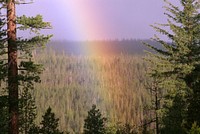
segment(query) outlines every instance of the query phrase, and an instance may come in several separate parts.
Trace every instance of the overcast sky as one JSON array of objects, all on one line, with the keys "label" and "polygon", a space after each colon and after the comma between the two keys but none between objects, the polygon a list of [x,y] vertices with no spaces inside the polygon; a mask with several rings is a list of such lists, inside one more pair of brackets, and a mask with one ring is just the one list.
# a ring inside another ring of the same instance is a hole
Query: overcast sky
[{"label": "overcast sky", "polygon": [[[164,10],[163,6],[166,4],[161,0],[34,0],[34,3],[29,5],[22,5],[17,7],[17,14],[20,15],[25,14],[33,16],[34,15],[39,14],[43,15],[44,20],[52,23],[53,29],[45,31],[48,33],[54,34],[53,39],[68,40],[88,40],[101,39],[132,38],[136,39],[151,38],[156,32],[148,25],[156,23],[154,22],[162,23],[166,22],[166,17],[164,14]],[[176,4],[177,4],[179,0],[171,0]]]}]

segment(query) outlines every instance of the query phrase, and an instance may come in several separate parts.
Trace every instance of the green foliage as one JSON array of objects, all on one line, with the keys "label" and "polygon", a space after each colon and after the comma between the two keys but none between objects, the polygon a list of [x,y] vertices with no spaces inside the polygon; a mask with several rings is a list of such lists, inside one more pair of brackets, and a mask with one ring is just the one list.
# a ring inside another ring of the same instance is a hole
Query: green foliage
[{"label": "green foliage", "polygon": [[[16,22],[17,26],[17,32],[20,30],[30,30],[30,32],[33,32],[32,37],[27,39],[22,37],[17,37],[16,41],[12,41],[14,47],[15,45],[18,57],[16,61],[18,65],[17,75],[14,79],[18,82],[14,88],[18,93],[18,100],[19,108],[15,105],[17,110],[15,112],[19,113],[19,125],[18,123],[20,133],[27,134],[34,125],[34,120],[36,116],[36,108],[34,100],[32,96],[33,95],[31,90],[34,89],[34,82],[40,82],[40,78],[39,75],[42,71],[42,65],[35,62],[33,62],[33,53],[34,49],[39,48],[47,43],[52,36],[53,35],[42,35],[38,32],[43,29],[51,28],[50,23],[48,22],[44,22],[42,16],[38,15],[35,17],[26,17],[24,14],[22,17],[18,17]],[[0,0],[0,10],[1,14],[0,19],[0,100],[1,104],[6,104],[4,105],[0,105],[1,115],[5,115],[0,117],[0,129],[1,133],[6,133],[8,129],[9,118],[9,112],[8,107],[12,107],[11,102],[10,105],[8,100],[14,98],[8,98],[8,83],[7,85],[8,79],[8,68],[10,64],[8,61],[8,48],[9,40],[6,36],[9,30],[5,26],[7,23],[7,15],[2,12],[4,9],[7,10],[7,4],[11,1],[5,0]],[[21,4],[28,3],[31,1],[21,0],[16,0],[14,4]],[[14,21],[15,24],[15,20]]]},{"label": "green foliage", "polygon": [[30,129],[34,127],[35,126],[35,122],[34,121],[36,117],[36,110],[35,101],[33,97],[32,96],[31,92],[29,88],[25,88],[22,92],[20,96],[19,105],[19,124],[20,128],[19,129],[20,133],[27,134],[29,133]]},{"label": "green foliage", "polygon": [[86,118],[88,110],[92,104],[97,104],[100,109],[105,112],[106,117],[108,117],[111,122],[116,122],[129,123],[135,125],[139,125],[142,121],[144,112],[143,108],[145,104],[150,102],[149,92],[144,87],[142,83],[146,81],[145,74],[146,64],[142,61],[142,57],[132,55],[120,54],[122,55],[102,56],[86,56],[68,55],[64,53],[60,53],[49,48],[41,52],[37,51],[35,58],[37,62],[43,64],[45,69],[41,75],[41,83],[36,84],[34,93],[36,97],[36,104],[38,108],[37,113],[38,114],[36,122],[39,123],[41,119],[41,115],[45,112],[46,106],[50,106],[60,110],[54,111],[60,120],[60,126],[61,130],[76,133],[83,132],[84,119]]},{"label": "green foliage", "polygon": [[105,123],[107,119],[103,117],[102,116],[102,115],[99,109],[96,109],[96,105],[93,105],[91,110],[89,112],[88,110],[88,115],[86,119],[85,118],[84,129],[84,134],[104,134],[105,132]]},{"label": "green foliage", "polygon": [[169,110],[164,114],[163,119],[163,124],[165,125],[163,129],[162,127],[161,133],[166,134],[170,133],[174,134],[179,133],[184,133],[186,132],[184,126],[185,124],[186,114],[185,110],[187,105],[186,104],[185,100],[183,100],[181,94],[177,94],[173,99],[172,104],[173,105],[169,107],[165,107],[165,106],[163,107]]},{"label": "green foliage", "polygon": [[[160,129],[161,120],[160,122],[162,108],[163,104],[163,94],[165,94],[164,90],[163,89],[159,87],[159,85],[162,81],[158,80],[160,79],[152,78],[147,75],[148,80],[146,81],[148,82],[144,83],[146,88],[149,90],[149,93],[151,97],[151,101],[149,103],[145,104],[146,106],[144,108],[144,117],[145,115],[143,122],[143,133],[146,133],[146,131],[154,131],[155,133],[159,133]],[[153,66],[148,64],[150,69],[150,67],[152,67]],[[147,73],[149,71],[148,69]],[[154,126],[156,127],[151,127]]]},{"label": "green foliage", "polygon": [[[54,116],[56,115],[52,112],[50,106],[45,113],[44,116],[42,116],[43,119],[40,124],[41,125],[40,132],[42,134],[63,134],[63,132],[60,132],[58,128],[58,125],[59,119]],[[36,129],[37,131],[37,128]]]},{"label": "green foliage", "polygon": [[[199,79],[200,51],[199,40],[200,36],[199,32],[200,28],[199,18],[199,4],[200,4],[198,0],[181,0],[180,2],[182,7],[180,8],[174,5],[167,1],[165,2],[169,5],[165,7],[167,11],[168,23],[166,24],[159,24],[155,26],[152,26],[156,31],[168,37],[169,42],[165,41],[161,39],[157,36],[154,37],[154,40],[161,44],[162,48],[155,47],[148,44],[145,44],[155,52],[149,52],[150,58],[146,60],[155,65],[151,70],[151,77],[161,80],[159,87],[165,89],[167,92],[165,99],[164,107],[163,112],[163,121],[164,125],[163,129],[163,133],[184,133],[185,129],[184,126],[186,121],[188,126],[191,126],[192,122],[196,121],[196,119],[200,119],[198,114],[199,108],[199,98],[193,94],[198,94],[199,90]],[[168,26],[170,28],[170,32],[162,28],[164,26]]]},{"label": "green foliage", "polygon": [[195,87],[192,94],[189,99],[189,103],[190,102],[188,107],[187,118],[188,127],[191,127],[192,122],[196,122],[197,125],[200,125],[200,117],[199,113],[200,109],[200,85],[199,81],[195,83]]},{"label": "green foliage", "polygon": [[195,121],[192,125],[192,127],[188,134],[200,134],[200,128]]},{"label": "green foliage", "polygon": [[109,121],[106,125],[105,132],[105,134],[116,134],[117,128],[118,127],[114,124],[112,124],[110,123],[109,125]]},{"label": "green foliage", "polygon": [[29,134],[40,134],[40,130],[39,126],[35,125],[33,125],[30,129],[28,133]]},{"label": "green foliage", "polygon": [[7,123],[9,119],[8,118],[8,97],[5,93],[5,84],[6,83],[2,82],[6,80],[7,73],[6,60],[5,60],[7,49],[6,51],[5,42],[6,42],[5,37],[6,35],[4,26],[5,24],[5,20],[4,18],[0,18],[0,132],[1,134],[5,134],[8,133],[8,123]]},{"label": "green foliage", "polygon": [[[2,85],[2,81],[5,81],[7,74],[7,65],[6,67],[7,63],[6,60],[7,48],[6,41],[8,41],[4,38],[6,38],[6,31],[4,26],[6,22],[5,23],[5,18],[0,18],[0,83],[1,81],[0,87],[3,88]],[[0,12],[1,14],[1,10]]]},{"label": "green foliage", "polygon": [[138,132],[136,132],[134,127],[129,124],[124,124],[126,125],[121,126],[117,129],[116,134],[135,134]]},{"label": "green foliage", "polygon": [[37,17],[27,17],[24,15],[22,16],[17,18],[17,23],[21,25],[18,27],[18,29],[23,30],[27,30],[29,29],[34,32],[38,32],[38,30],[47,28],[51,28],[51,26],[49,22],[44,22],[42,16],[40,15],[35,16]]},{"label": "green foliage", "polygon": [[8,133],[8,124],[7,123],[9,119],[8,118],[8,100],[7,102],[8,98],[7,96],[0,96],[0,116],[1,114],[0,119],[0,131],[1,129],[0,134],[4,134]]},{"label": "green foliage", "polygon": [[[26,82],[34,81],[38,82],[39,77],[38,76],[41,72],[41,65],[36,63],[32,61],[33,59],[33,53],[34,49],[39,48],[40,48],[46,44],[52,36],[53,35],[46,35],[46,36],[39,33],[40,30],[44,29],[51,28],[51,26],[49,22],[44,22],[42,16],[40,15],[35,16],[37,17],[27,17],[24,15],[20,16],[22,17],[17,17],[17,22],[18,26],[17,31],[20,30],[32,30],[30,31],[37,34],[32,36],[34,37],[28,38],[17,37],[16,43],[18,52],[18,62],[19,66],[18,71],[19,73],[18,78],[19,82],[23,82],[28,81]],[[0,47],[1,48],[0,52],[1,56],[0,61],[0,79],[6,81],[7,73],[7,68],[6,68],[8,64],[7,57],[7,49],[8,45],[6,36],[8,30],[6,30],[4,26],[6,23],[6,16],[2,15],[0,19]],[[8,1],[4,2],[5,1],[1,1],[1,8],[6,8],[5,5],[6,5]],[[20,2],[26,2],[25,0],[23,1]]]}]

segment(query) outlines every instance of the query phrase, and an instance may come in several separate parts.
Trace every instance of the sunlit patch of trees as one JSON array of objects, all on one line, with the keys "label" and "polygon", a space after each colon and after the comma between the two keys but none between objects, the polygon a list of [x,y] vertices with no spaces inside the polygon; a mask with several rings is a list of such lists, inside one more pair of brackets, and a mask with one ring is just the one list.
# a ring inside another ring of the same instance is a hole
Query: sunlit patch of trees
[{"label": "sunlit patch of trees", "polygon": [[41,115],[48,106],[54,107],[53,108],[60,119],[61,129],[65,129],[76,132],[79,132],[83,130],[83,123],[89,109],[93,104],[97,104],[108,118],[110,122],[120,122],[134,124],[142,124],[144,117],[144,107],[149,101],[149,93],[144,87],[143,82],[145,82],[145,72],[146,68],[145,64],[142,60],[142,57],[130,55],[106,56],[90,56],[76,56],[57,53],[52,49],[36,53],[38,54],[34,57],[38,62],[43,64],[45,69],[41,77],[42,83],[35,86],[36,90],[35,95],[38,108],[38,115]]}]

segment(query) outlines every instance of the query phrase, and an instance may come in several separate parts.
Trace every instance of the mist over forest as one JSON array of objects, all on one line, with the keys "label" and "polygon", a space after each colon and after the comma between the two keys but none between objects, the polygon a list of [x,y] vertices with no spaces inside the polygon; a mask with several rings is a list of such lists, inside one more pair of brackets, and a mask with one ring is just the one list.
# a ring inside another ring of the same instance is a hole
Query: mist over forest
[{"label": "mist over forest", "polygon": [[[144,43],[147,43],[160,48],[162,46],[158,45],[158,42],[147,39],[125,39],[119,40],[121,39],[117,39],[115,40],[104,40],[84,41],[67,41],[57,40],[53,40],[47,44],[47,48],[51,48],[60,53],[64,52],[68,55],[99,55],[117,55],[121,54],[136,55],[143,55],[145,54],[144,50],[149,51],[151,50],[146,46],[145,47]],[[92,47],[99,50],[94,50],[90,52],[87,53],[87,49],[89,49]]]}]

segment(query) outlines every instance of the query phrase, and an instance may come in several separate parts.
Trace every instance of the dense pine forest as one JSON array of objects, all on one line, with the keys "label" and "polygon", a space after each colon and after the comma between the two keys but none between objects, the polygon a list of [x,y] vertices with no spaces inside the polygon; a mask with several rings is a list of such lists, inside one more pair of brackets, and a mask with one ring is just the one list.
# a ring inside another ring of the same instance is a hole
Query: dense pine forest
[{"label": "dense pine forest", "polygon": [[47,107],[51,106],[60,119],[60,126],[62,130],[69,130],[75,132],[81,132],[83,129],[84,120],[87,115],[87,112],[93,104],[97,105],[108,119],[110,123],[129,123],[133,125],[142,125],[144,118],[146,109],[145,109],[150,101],[149,91],[144,88],[146,66],[142,59],[142,56],[126,55],[121,54],[109,56],[80,56],[68,55],[64,53],[58,53],[51,49],[47,51],[38,52],[35,58],[39,62],[43,64],[45,69],[41,76],[42,82],[36,85],[35,88],[36,104],[38,108],[38,114],[40,118]]}]

